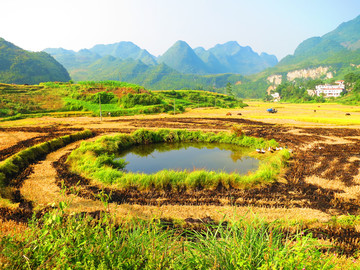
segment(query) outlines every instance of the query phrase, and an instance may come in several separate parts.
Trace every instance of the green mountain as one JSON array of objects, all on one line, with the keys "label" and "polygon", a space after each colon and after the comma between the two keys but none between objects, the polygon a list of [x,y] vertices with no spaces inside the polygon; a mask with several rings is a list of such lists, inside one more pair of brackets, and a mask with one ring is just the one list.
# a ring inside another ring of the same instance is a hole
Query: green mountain
[{"label": "green mountain", "polygon": [[149,89],[159,90],[160,89],[201,89],[215,91],[222,91],[228,82],[235,83],[245,79],[240,75],[229,74],[211,75],[205,75],[183,74],[177,71],[163,63],[155,66],[151,66],[145,65],[142,61],[130,59],[123,60],[112,56],[106,56],[87,66],[86,70],[80,68],[71,70],[72,78],[76,81],[94,80],[96,81],[105,80],[113,80],[130,82],[141,85]]},{"label": "green mountain", "polygon": [[269,67],[273,66],[277,64],[277,57],[263,53],[260,55],[254,52],[249,46],[243,47],[239,45],[236,41],[230,41],[224,44],[219,44],[209,50],[218,60],[222,66],[222,72],[233,73],[237,73],[245,75],[253,74],[261,71]]},{"label": "green mountain", "polygon": [[164,63],[170,67],[182,73],[187,74],[205,74],[209,73],[206,64],[201,60],[187,43],[183,41],[177,41],[174,45],[167,50],[163,55],[158,58],[158,63]]},{"label": "green mountain", "polygon": [[85,67],[93,63],[101,58],[101,56],[87,49],[83,49],[78,52],[75,52],[71,50],[66,50],[62,48],[48,48],[50,49],[45,49],[44,52],[46,52],[53,56],[56,60],[60,62],[66,69],[71,70],[75,68]]},{"label": "green mountain", "polygon": [[[252,51],[251,47],[242,47],[236,42],[229,42],[207,50],[201,47],[193,50],[185,41],[178,41],[154,62],[156,58],[143,49],[130,42],[121,42],[108,45],[97,45],[90,49],[84,49],[77,52],[60,48],[56,49],[50,48],[45,50],[66,67],[75,81],[94,80],[116,80],[125,81],[142,85],[150,89],[204,89],[212,91],[224,91],[226,83],[239,84],[245,81],[244,77],[240,74],[249,74],[277,64],[277,57],[263,53],[260,55]],[[239,95],[244,97],[244,93],[249,93],[248,89]]]},{"label": "green mountain", "polygon": [[76,81],[93,80],[97,81],[104,80],[130,81],[135,78],[142,74],[147,72],[151,67],[146,65],[139,60],[127,59],[125,60],[108,55],[101,58],[87,66],[86,69],[80,68],[71,70],[71,74],[72,78]]},{"label": "green mountain", "polygon": [[267,65],[269,67],[275,66],[278,62],[278,60],[276,56],[275,55],[271,55],[264,52],[263,51],[260,55],[260,56],[263,60],[264,62],[265,60],[265,65]]},{"label": "green mountain", "polygon": [[50,54],[54,57],[60,62],[69,70],[86,67],[93,64],[95,62],[104,57],[111,56],[123,60],[139,60],[148,65],[156,65],[157,63],[154,56],[130,42],[120,42],[115,44],[103,45],[97,45],[90,49],[83,49],[77,52],[70,50],[66,50],[62,48],[48,48],[44,50],[46,52]]},{"label": "green mountain", "polygon": [[207,50],[201,47],[196,48],[193,50],[185,41],[177,41],[174,45],[158,58],[158,62],[164,63],[182,73],[189,74],[208,74],[231,73],[246,75],[253,74],[273,66],[277,64],[277,59],[275,56],[264,53],[260,55],[254,52],[249,46],[245,47],[240,46],[236,41],[231,41],[224,44],[219,44],[214,47]]},{"label": "green mountain", "polygon": [[303,87],[311,87],[313,89],[312,81],[317,79],[317,83],[323,81],[328,82],[338,80],[344,80],[349,73],[360,74],[360,15],[352,20],[341,24],[334,30],[319,37],[312,37],[299,44],[293,55],[289,55],[284,58],[276,65],[261,72],[248,77],[249,80],[242,84],[235,87],[234,92],[239,95],[245,92],[247,97],[251,93],[258,93],[260,97],[265,97],[266,93],[280,84],[287,86],[293,86],[294,82],[299,85],[302,84],[300,91],[304,91]]},{"label": "green mountain", "polygon": [[97,54],[101,56],[105,56],[109,55],[117,58],[124,59],[128,59],[130,58],[134,60],[140,60],[144,63],[148,65],[156,65],[157,63],[155,57],[148,52],[147,50],[139,48],[138,46],[131,42],[127,42],[123,41],[124,42],[120,42],[106,45],[102,44],[95,45],[93,48],[89,49],[92,52]]},{"label": "green mountain", "polygon": [[194,51],[201,60],[207,65],[209,72],[215,74],[224,73],[225,67],[221,64],[219,60],[214,54],[207,50],[201,47],[197,47],[199,48],[195,48]]},{"label": "green mountain", "polygon": [[345,22],[339,25],[335,30],[328,33],[322,37],[323,39],[335,41],[339,43],[346,48],[352,50],[356,50],[360,48],[360,16],[358,16],[358,17],[348,22]]},{"label": "green mountain", "polygon": [[185,41],[178,41],[161,56],[157,58],[145,50],[140,48],[131,42],[120,42],[107,45],[99,44],[90,49],[84,49],[77,52],[62,49],[50,48],[44,50],[53,56],[66,67],[73,76],[73,71],[81,69],[84,75],[87,69],[95,62],[106,56],[111,56],[123,60],[129,60],[140,61],[149,66],[155,66],[163,63],[177,71],[184,74],[194,74],[198,75],[227,73],[246,74],[252,74],[274,65],[278,62],[275,56],[264,53],[258,54],[253,51],[250,47],[243,47],[234,41],[223,44],[219,44],[208,50],[200,47],[193,50]]},{"label": "green mountain", "polygon": [[320,37],[312,37],[302,42],[295,50],[294,55],[290,55],[281,60],[275,69],[278,68],[282,70],[298,68],[306,68],[311,66],[324,65],[340,66],[346,64],[356,64],[356,63],[360,56],[360,15],[358,17],[348,22],[343,23],[334,30]]},{"label": "green mountain", "polygon": [[0,82],[5,83],[28,84],[37,84],[41,82],[54,81],[69,81],[70,77],[66,69],[50,55],[45,52],[30,52],[22,49],[7,41],[0,37]]}]

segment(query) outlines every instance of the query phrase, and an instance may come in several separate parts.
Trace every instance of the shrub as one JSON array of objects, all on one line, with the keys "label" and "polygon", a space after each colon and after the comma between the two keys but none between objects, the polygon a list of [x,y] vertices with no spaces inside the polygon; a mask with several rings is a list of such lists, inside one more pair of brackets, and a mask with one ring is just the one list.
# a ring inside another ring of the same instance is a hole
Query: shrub
[{"label": "shrub", "polygon": [[99,103],[99,99],[101,100],[101,104],[117,103],[118,99],[114,94],[115,93],[109,92],[101,92],[94,94],[90,96],[89,96],[88,100],[92,102],[97,104]]},{"label": "shrub", "polygon": [[157,97],[151,93],[133,94],[129,93],[120,98],[119,103],[125,108],[131,108],[138,105],[146,106],[149,105],[154,105],[161,104],[161,100]]}]

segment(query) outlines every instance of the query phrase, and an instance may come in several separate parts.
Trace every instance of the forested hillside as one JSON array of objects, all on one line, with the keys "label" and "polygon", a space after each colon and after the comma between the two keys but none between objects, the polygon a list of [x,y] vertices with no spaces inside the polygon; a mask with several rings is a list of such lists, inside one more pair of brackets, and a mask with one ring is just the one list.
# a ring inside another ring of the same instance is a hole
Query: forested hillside
[{"label": "forested hillside", "polygon": [[273,72],[280,71],[284,71],[294,69],[313,67],[319,65],[327,66],[331,65],[340,68],[345,65],[354,64],[360,64],[360,15],[358,17],[348,22],[343,23],[334,30],[320,37],[312,37],[302,42],[296,49],[293,55],[289,55],[280,61],[278,65],[272,69]]},{"label": "forested hillside", "polygon": [[54,81],[69,81],[70,77],[66,69],[50,55],[44,52],[28,52],[1,38],[0,39],[0,82],[5,83],[28,84],[37,84],[41,82]]}]

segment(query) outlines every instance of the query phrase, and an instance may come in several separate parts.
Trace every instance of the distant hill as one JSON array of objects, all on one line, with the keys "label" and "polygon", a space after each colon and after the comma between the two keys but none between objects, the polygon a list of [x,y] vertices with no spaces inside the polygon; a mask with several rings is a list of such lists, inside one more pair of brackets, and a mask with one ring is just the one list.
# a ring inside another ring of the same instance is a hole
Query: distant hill
[{"label": "distant hill", "polygon": [[44,50],[46,52],[50,54],[63,64],[67,69],[71,70],[81,68],[86,68],[91,65],[98,60],[104,57],[111,56],[123,60],[138,60],[142,61],[145,65],[156,65],[157,63],[155,57],[145,50],[141,49],[136,45],[131,42],[121,42],[117,43],[106,45],[101,44],[97,45],[90,49],[83,49],[77,52],[71,50],[67,50],[62,48],[48,48]]},{"label": "distant hill", "polygon": [[49,48],[44,50],[53,56],[66,67],[73,76],[75,70],[82,69],[84,75],[87,69],[95,62],[104,57],[111,56],[123,60],[127,60],[140,61],[146,65],[151,66],[155,66],[162,63],[179,72],[185,74],[195,74],[200,75],[226,73],[234,73],[243,75],[252,74],[263,70],[268,67],[274,66],[277,62],[277,58],[273,55],[270,55],[265,53],[257,54],[249,47],[243,47],[234,41],[223,44],[219,44],[208,50],[201,47],[193,49],[184,41],[178,41],[172,46],[165,53],[157,58],[144,49],[140,48],[132,42],[120,42],[106,45],[102,44],[96,45],[89,49],[84,49],[77,52],[60,48]]},{"label": "distant hill", "polygon": [[212,48],[206,50],[202,47],[195,48],[194,51],[185,41],[177,41],[173,46],[166,51],[163,55],[158,58],[158,62],[164,63],[182,73],[189,74],[208,74],[231,73],[246,75],[253,74],[273,66],[278,63],[276,56],[263,53],[259,55],[252,50],[249,46],[245,47],[240,46],[236,41],[231,41],[224,44],[219,44]]},{"label": "distant hill", "polygon": [[289,55],[284,58],[276,65],[257,74],[251,75],[251,82],[240,87],[256,90],[260,84],[263,89],[264,96],[267,90],[275,87],[279,84],[287,81],[317,79],[330,81],[339,79],[343,80],[346,74],[351,72],[360,73],[360,15],[354,19],[341,24],[334,30],[319,37],[312,37],[305,40],[298,45],[293,55]]},{"label": "distant hill", "polygon": [[182,41],[177,41],[174,45],[167,50],[163,55],[158,58],[158,63],[164,63],[170,67],[182,73],[189,74],[206,74],[210,73],[209,69],[205,63],[199,58],[193,50],[186,42]]},{"label": "distant hill", "polygon": [[66,69],[70,70],[75,68],[84,67],[85,67],[93,63],[101,58],[101,56],[87,49],[83,49],[77,52],[71,50],[67,50],[62,48],[48,48],[50,49],[45,49],[44,52],[46,52],[53,56],[56,60],[60,62]]},{"label": "distant hill", "polygon": [[322,65],[349,64],[357,61],[360,57],[360,15],[358,17],[348,22],[343,23],[334,30],[320,37],[312,37],[302,42],[295,50],[294,55],[290,55],[281,60],[277,66],[283,70],[286,68],[305,68],[311,66],[322,64]]},{"label": "distant hill", "polygon": [[206,75],[183,74],[170,67],[163,63],[153,66],[146,65],[142,61],[130,59],[123,60],[112,56],[104,56],[87,67],[85,71],[81,68],[71,70],[72,78],[77,81],[93,80],[97,81],[104,80],[113,80],[130,82],[141,85],[149,89],[157,90],[162,89],[166,90],[171,89],[196,89],[213,90],[219,91],[219,88],[225,88],[227,82],[235,83],[244,80],[243,76],[231,74],[210,75]]},{"label": "distant hill", "polygon": [[358,17],[350,21],[340,24],[335,30],[328,33],[323,36],[321,39],[334,41],[339,43],[344,47],[350,50],[356,50],[360,48],[360,16],[358,16]]},{"label": "distant hill", "polygon": [[66,69],[49,54],[45,52],[30,52],[22,49],[9,42],[2,38],[0,38],[0,82],[3,83],[30,84],[37,84],[41,82],[54,81],[69,81],[70,77]]},{"label": "distant hill", "polygon": [[277,58],[273,55],[269,55],[265,53],[259,54],[255,53],[249,46],[243,47],[239,45],[236,41],[230,41],[224,44],[219,44],[209,50],[210,53],[215,56],[220,63],[222,67],[222,73],[237,73],[245,75],[253,74],[261,71],[269,67],[271,67],[277,64]]},{"label": "distant hill", "polygon": [[152,55],[146,50],[138,47],[138,46],[131,42],[122,41],[117,43],[105,45],[103,44],[95,45],[93,48],[89,49],[92,52],[97,54],[101,56],[105,56],[109,55],[117,58],[124,59],[128,59],[139,60],[148,65],[157,65],[156,58]]},{"label": "distant hill", "polygon": [[224,73],[223,70],[224,72],[225,67],[220,63],[219,59],[217,59],[215,55],[209,51],[204,49],[203,47],[197,47],[199,48],[195,48],[194,51],[199,58],[205,63],[206,63],[208,71],[215,74]]},{"label": "distant hill", "polygon": [[[242,74],[251,74],[262,70],[277,63],[277,57],[265,53],[257,54],[249,47],[242,47],[236,42],[229,42],[207,50],[201,47],[193,49],[184,41],[178,41],[162,55],[157,58],[131,42],[122,42],[106,45],[100,44],[88,49],[83,49],[77,52],[60,48],[50,48],[43,50],[50,54],[67,68],[72,77],[75,81],[92,80],[115,80],[126,81],[142,85],[150,89],[203,89],[221,92],[228,82],[235,84],[245,80]],[[228,77],[228,81],[223,79]],[[230,75],[233,73],[238,75]]]}]

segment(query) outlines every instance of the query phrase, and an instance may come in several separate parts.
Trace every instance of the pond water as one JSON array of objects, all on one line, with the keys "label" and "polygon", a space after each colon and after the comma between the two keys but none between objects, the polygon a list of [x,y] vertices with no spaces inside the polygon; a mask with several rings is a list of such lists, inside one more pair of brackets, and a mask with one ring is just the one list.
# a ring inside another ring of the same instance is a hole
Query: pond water
[{"label": "pond water", "polygon": [[160,143],[158,144],[141,145],[132,147],[120,153],[117,158],[125,158],[128,163],[125,168],[125,171],[151,174],[165,169],[174,170],[186,170],[190,171],[202,169],[210,171],[224,171],[228,173],[235,172],[241,174],[246,174],[251,171],[256,171],[259,166],[259,160],[248,156],[250,149],[230,144],[208,143]]}]

